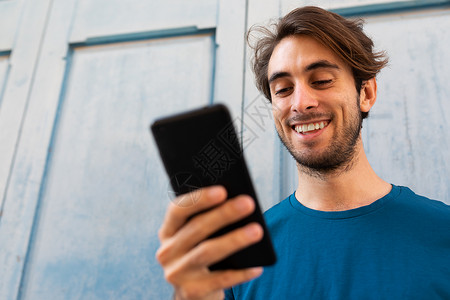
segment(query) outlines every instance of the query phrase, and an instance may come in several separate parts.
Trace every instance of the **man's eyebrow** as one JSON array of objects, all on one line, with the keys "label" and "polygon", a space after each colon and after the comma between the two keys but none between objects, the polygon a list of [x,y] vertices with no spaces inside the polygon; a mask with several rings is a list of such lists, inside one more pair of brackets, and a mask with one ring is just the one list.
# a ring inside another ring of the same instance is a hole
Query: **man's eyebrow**
[{"label": "man's eyebrow", "polygon": [[337,65],[326,60],[319,60],[321,61],[314,62],[308,65],[305,69],[306,71],[310,71],[321,68],[326,68],[339,69],[341,68]]},{"label": "man's eyebrow", "polygon": [[[335,69],[339,69],[341,68],[337,65],[326,60],[320,60],[310,64],[305,67],[305,71],[310,71],[322,68]],[[269,84],[274,81],[280,78],[290,76],[290,73],[281,71],[282,72],[274,72],[270,77],[268,82]]]},{"label": "man's eyebrow", "polygon": [[269,84],[274,81],[280,78],[285,77],[287,77],[291,75],[287,72],[274,72],[270,77],[268,82]]}]

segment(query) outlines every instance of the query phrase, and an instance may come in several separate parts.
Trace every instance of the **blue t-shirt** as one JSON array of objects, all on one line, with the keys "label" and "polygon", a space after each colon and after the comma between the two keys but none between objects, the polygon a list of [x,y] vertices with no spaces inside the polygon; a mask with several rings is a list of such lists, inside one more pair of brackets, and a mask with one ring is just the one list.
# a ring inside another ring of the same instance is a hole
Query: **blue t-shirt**
[{"label": "blue t-shirt", "polygon": [[278,260],[276,264],[266,268],[260,277],[226,291],[226,299],[397,299],[450,299],[450,206],[415,194],[406,187],[394,186],[389,194],[369,205],[350,210],[337,212],[325,212],[310,209],[304,206],[292,195],[266,212],[265,217],[274,245]]}]

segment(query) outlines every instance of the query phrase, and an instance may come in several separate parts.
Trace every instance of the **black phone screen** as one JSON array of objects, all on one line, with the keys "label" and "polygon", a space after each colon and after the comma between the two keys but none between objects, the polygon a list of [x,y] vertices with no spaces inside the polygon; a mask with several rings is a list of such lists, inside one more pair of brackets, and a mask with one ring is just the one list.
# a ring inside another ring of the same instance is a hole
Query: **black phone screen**
[{"label": "black phone screen", "polygon": [[[236,223],[228,226],[213,234],[210,238],[218,236],[252,222],[258,222],[263,227],[264,236],[261,241],[246,248],[211,266],[210,270],[229,269],[240,269],[249,267],[270,265],[275,263],[276,259],[268,231],[265,224],[250,177],[235,128],[227,108],[222,103],[160,119],[152,124],[151,129],[159,150],[160,155],[169,177],[175,196],[191,192],[199,188],[214,185],[223,185],[227,191],[229,199],[242,194],[247,194],[255,200],[255,210],[251,215]],[[195,205],[195,198],[187,199],[188,203],[183,203],[179,205]]]}]

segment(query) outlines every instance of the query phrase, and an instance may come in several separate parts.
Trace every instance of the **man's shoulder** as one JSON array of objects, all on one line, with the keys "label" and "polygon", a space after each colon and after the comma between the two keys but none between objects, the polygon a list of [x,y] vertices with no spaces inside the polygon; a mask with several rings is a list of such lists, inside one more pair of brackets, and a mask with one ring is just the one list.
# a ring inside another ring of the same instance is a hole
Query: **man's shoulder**
[{"label": "man's shoulder", "polygon": [[403,199],[410,201],[410,203],[414,204],[425,205],[433,207],[436,207],[440,209],[448,210],[450,209],[450,205],[447,204],[442,201],[433,199],[429,197],[418,194],[411,189],[411,188],[404,186],[393,186],[398,189],[399,189],[399,194],[398,196]]},{"label": "man's shoulder", "polygon": [[288,214],[292,213],[293,209],[291,203],[292,199],[290,198],[294,197],[294,194],[291,194],[291,195],[287,197],[264,212],[264,216],[267,222],[272,222],[281,219],[285,219]]},{"label": "man's shoulder", "polygon": [[418,214],[432,216],[440,216],[450,221],[450,206],[442,201],[436,200],[417,194],[411,189],[407,187],[402,186],[398,186],[399,194],[397,198],[404,208],[413,211],[417,212]]}]

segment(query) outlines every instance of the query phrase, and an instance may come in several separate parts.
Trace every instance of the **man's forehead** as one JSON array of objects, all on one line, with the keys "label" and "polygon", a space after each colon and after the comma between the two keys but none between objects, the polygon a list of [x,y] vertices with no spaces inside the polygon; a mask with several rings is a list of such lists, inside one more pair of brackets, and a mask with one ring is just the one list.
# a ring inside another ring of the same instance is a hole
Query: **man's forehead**
[{"label": "man's forehead", "polygon": [[330,49],[312,37],[304,35],[296,35],[283,38],[274,49],[268,64],[268,76],[275,72],[286,72],[294,67],[299,68],[303,71],[306,72],[322,68],[336,69],[337,70],[346,68],[347,64]]}]

